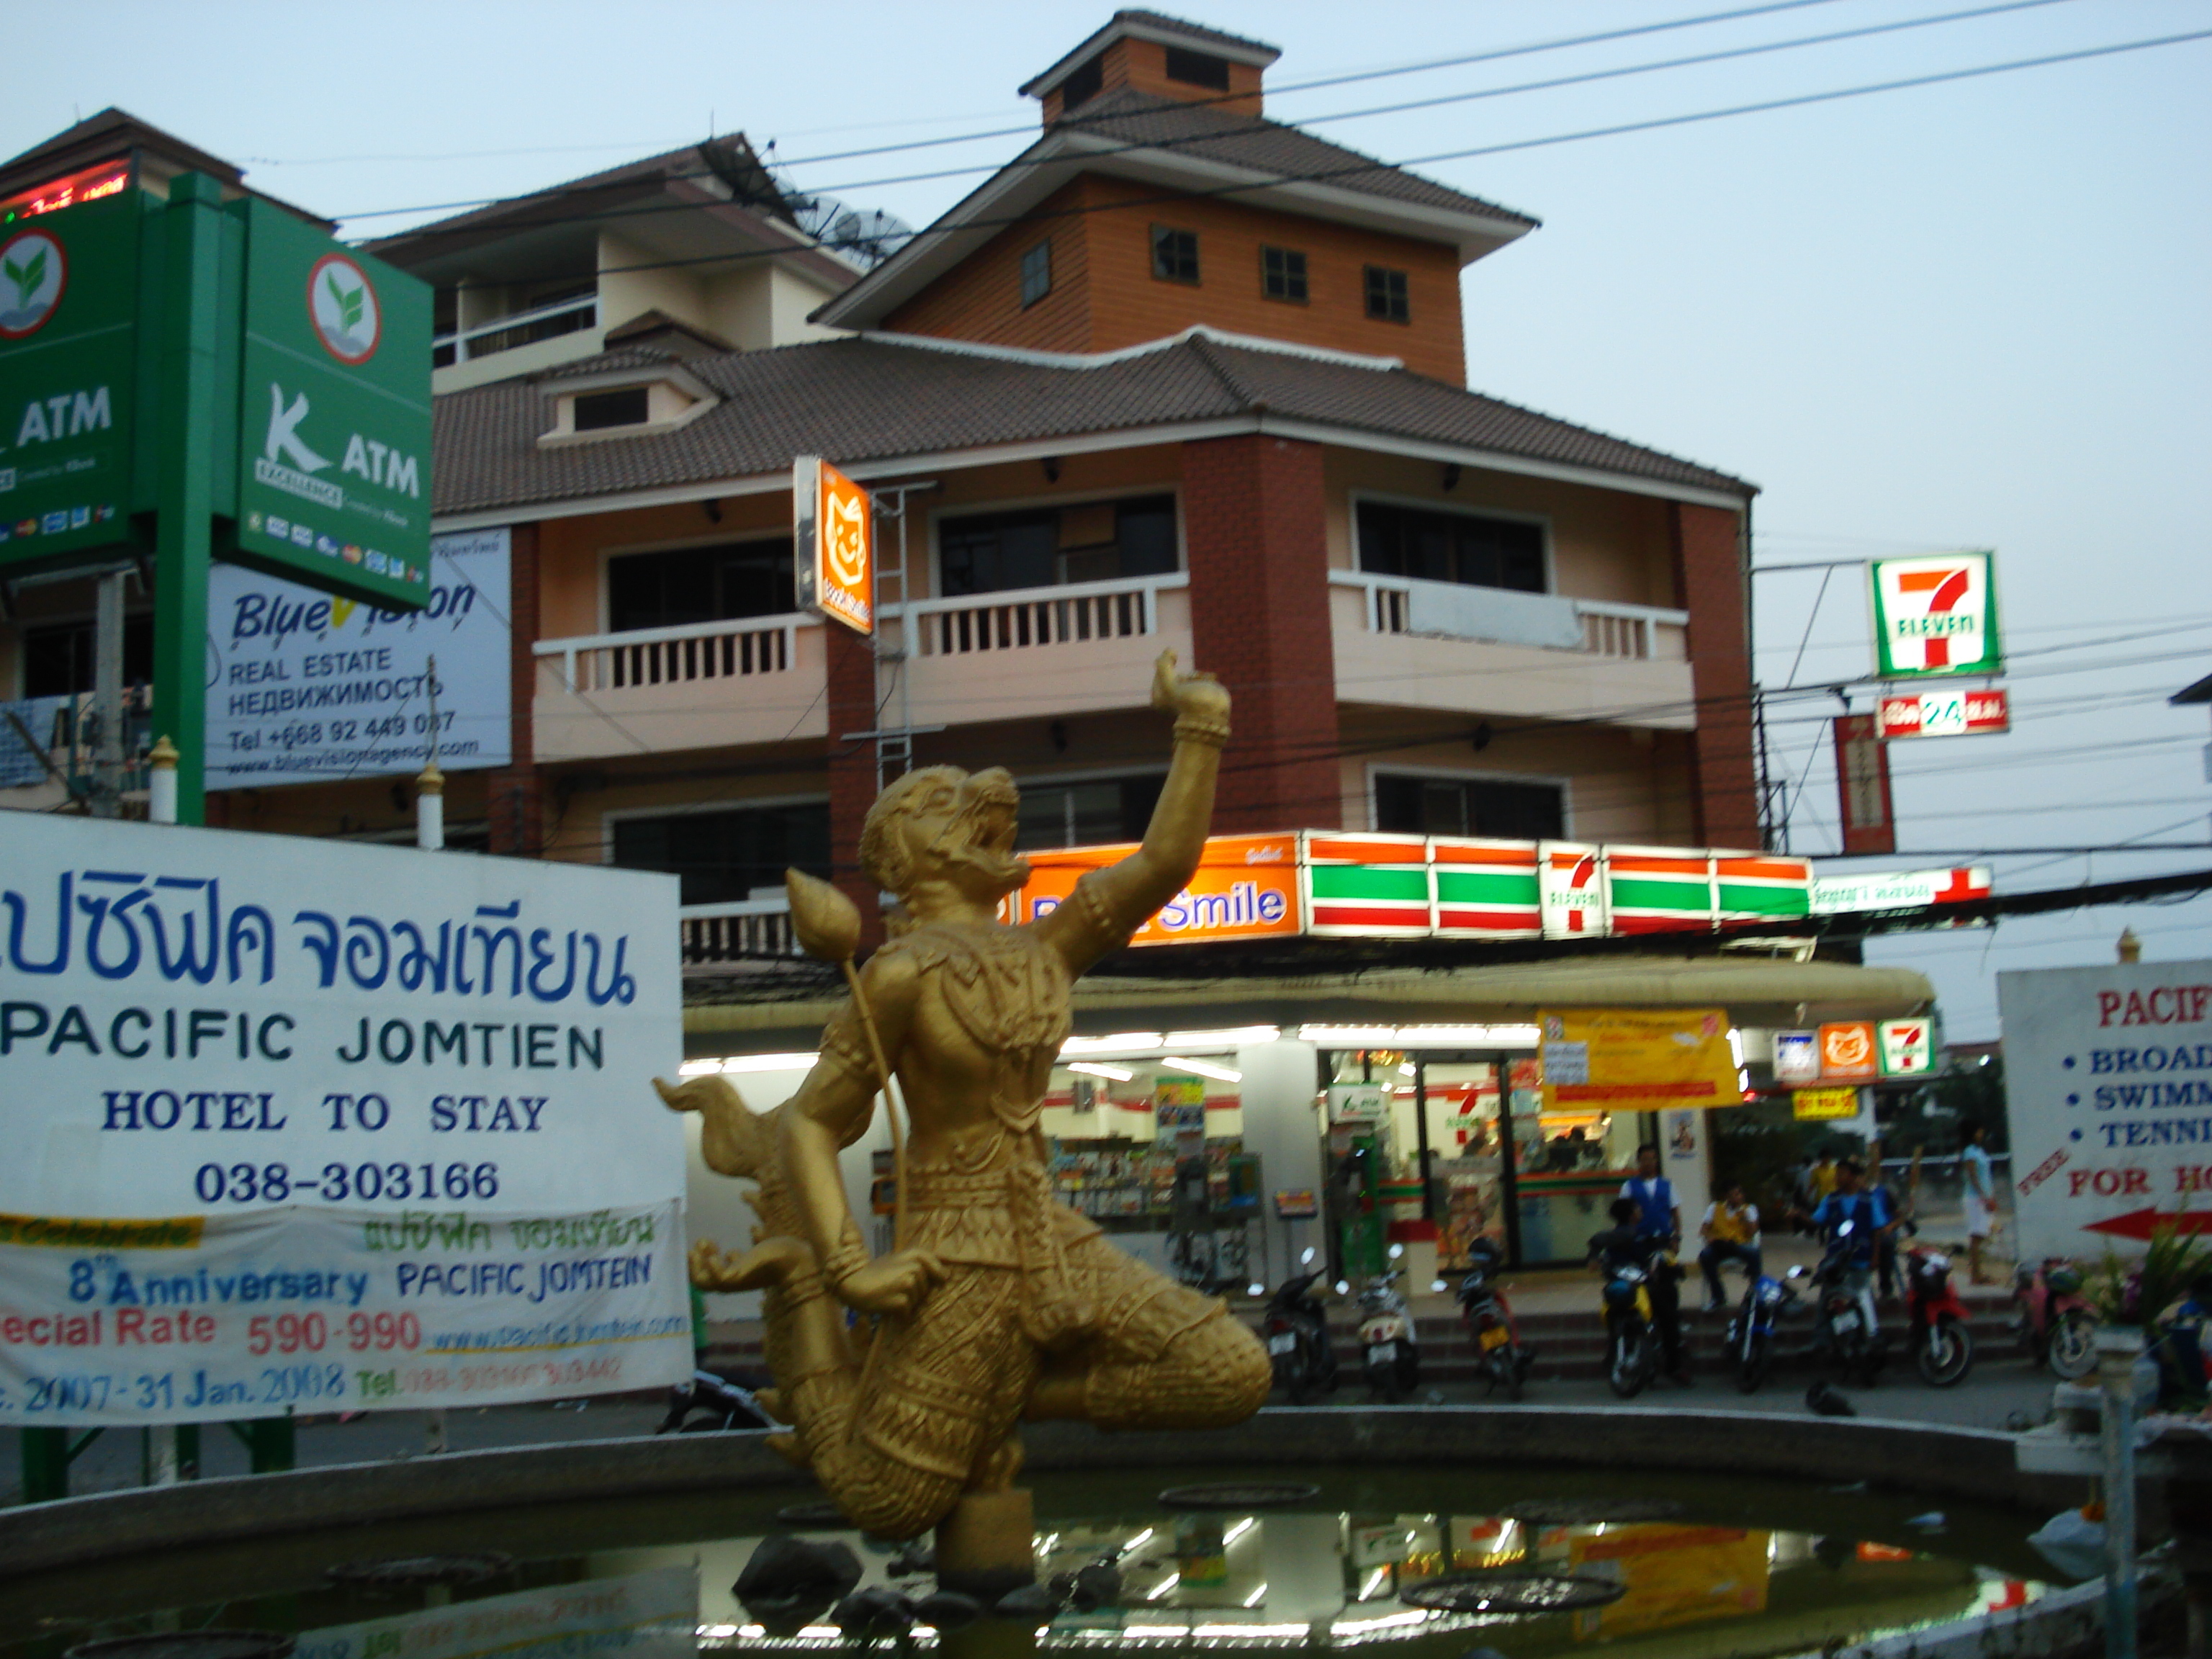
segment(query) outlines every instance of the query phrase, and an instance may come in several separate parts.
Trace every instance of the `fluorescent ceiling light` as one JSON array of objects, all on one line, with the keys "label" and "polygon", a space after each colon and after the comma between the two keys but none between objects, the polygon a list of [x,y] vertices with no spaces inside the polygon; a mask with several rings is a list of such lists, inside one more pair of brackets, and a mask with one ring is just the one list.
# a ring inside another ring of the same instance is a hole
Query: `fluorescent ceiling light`
[{"label": "fluorescent ceiling light", "polygon": [[1308,1024],[1299,1027],[1298,1036],[1301,1040],[1327,1046],[1363,1048],[1389,1047],[1395,1044],[1397,1031],[1395,1027]]},{"label": "fluorescent ceiling light", "polygon": [[1160,1063],[1164,1067],[1176,1067],[1227,1082],[1241,1082],[1243,1074],[1239,1072],[1217,1064],[1182,1056],[1169,1055],[1163,1058]]},{"label": "fluorescent ceiling light", "polygon": [[1165,1046],[1179,1049],[1190,1048],[1210,1048],[1263,1044],[1279,1040],[1280,1029],[1273,1025],[1255,1025],[1245,1027],[1206,1030],[1169,1032],[1164,1039]]},{"label": "fluorescent ceiling light", "polygon": [[1224,1536],[1224,1548],[1230,1547],[1256,1524],[1256,1517],[1248,1516],[1239,1520]]},{"label": "fluorescent ceiling light", "polygon": [[1397,1069],[1401,1075],[1410,1078],[1417,1076],[1417,1067],[1411,1060],[1401,1061]]},{"label": "fluorescent ceiling light", "polygon": [[1146,1599],[1149,1601],[1156,1601],[1176,1588],[1180,1583],[1180,1572],[1171,1572],[1151,1591],[1147,1595]]},{"label": "fluorescent ceiling light", "polygon": [[679,1076],[686,1078],[720,1073],[723,1068],[723,1062],[717,1059],[685,1060],[679,1067]]},{"label": "fluorescent ceiling light", "polygon": [[1064,1043],[1061,1051],[1062,1055],[1118,1052],[1158,1048],[1163,1036],[1158,1032],[1129,1032],[1095,1037],[1070,1036]]},{"label": "fluorescent ceiling light", "polygon": [[1264,1582],[1253,1590],[1242,1604],[1247,1609],[1254,1608],[1262,1601],[1267,1593],[1267,1586]]},{"label": "fluorescent ceiling light", "polygon": [[1070,1071],[1099,1077],[1119,1082],[1128,1082],[1135,1077],[1134,1072],[1123,1067],[1092,1062],[1077,1061],[1069,1063],[1066,1068]]},{"label": "fluorescent ceiling light", "polygon": [[818,1059],[818,1052],[784,1053],[728,1057],[720,1062],[720,1070],[726,1074],[732,1074],[783,1070],[811,1070]]},{"label": "fluorescent ceiling light", "polygon": [[1324,1047],[1362,1048],[1534,1048],[1540,1035],[1534,1024],[1420,1024],[1399,1027],[1352,1025],[1307,1024],[1297,1029],[1298,1038]]}]

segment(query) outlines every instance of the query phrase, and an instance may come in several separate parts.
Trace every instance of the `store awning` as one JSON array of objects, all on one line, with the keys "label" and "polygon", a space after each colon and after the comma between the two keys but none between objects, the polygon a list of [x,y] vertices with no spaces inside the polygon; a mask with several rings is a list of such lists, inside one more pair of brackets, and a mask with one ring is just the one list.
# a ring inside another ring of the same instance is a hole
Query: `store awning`
[{"label": "store awning", "polygon": [[[1588,958],[1440,969],[1370,969],[1351,974],[1192,979],[1086,977],[1074,987],[1076,1030],[1085,1035],[1125,1030],[1314,1023],[1371,1024],[1514,1024],[1532,1022],[1540,1009],[1565,1007],[1724,1007],[1736,1026],[1797,1028],[1833,1020],[1900,1018],[1927,1012],[1936,994],[1928,977],[1912,969],[1727,953],[1692,957]],[[684,1010],[688,1054],[811,1049],[839,999],[697,1004]]]}]

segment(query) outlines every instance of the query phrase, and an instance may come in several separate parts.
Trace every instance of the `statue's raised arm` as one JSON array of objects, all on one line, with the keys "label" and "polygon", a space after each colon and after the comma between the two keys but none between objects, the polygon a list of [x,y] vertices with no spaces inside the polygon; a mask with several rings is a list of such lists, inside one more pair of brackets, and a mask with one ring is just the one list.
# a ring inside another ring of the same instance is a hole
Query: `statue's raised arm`
[{"label": "statue's raised arm", "polygon": [[1211,823],[1220,753],[1230,735],[1230,693],[1211,674],[1179,674],[1176,653],[1166,649],[1156,660],[1151,699],[1153,708],[1175,715],[1173,752],[1169,773],[1139,850],[1116,864],[1081,878],[1072,900],[1034,925],[1067,959],[1071,971],[1079,975],[1119,945],[1184,888],[1199,867]]}]

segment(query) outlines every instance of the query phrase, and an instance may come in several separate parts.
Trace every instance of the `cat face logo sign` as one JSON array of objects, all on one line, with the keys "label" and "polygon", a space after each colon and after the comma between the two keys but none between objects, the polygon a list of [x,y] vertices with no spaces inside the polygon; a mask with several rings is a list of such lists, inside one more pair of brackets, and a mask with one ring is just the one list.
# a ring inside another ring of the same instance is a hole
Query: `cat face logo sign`
[{"label": "cat face logo sign", "polygon": [[794,530],[799,555],[798,576],[800,608],[816,615],[834,618],[865,635],[873,633],[872,507],[866,489],[817,456],[796,458],[793,467]]},{"label": "cat face logo sign", "polygon": [[25,230],[0,246],[0,339],[21,339],[36,331],[53,315],[67,282],[67,263],[63,247],[56,238],[40,230]]},{"label": "cat face logo sign", "polygon": [[1875,1028],[1871,1022],[1844,1022],[1824,1024],[1818,1029],[1822,1079],[1830,1081],[1873,1081],[1878,1075],[1877,1053]]},{"label": "cat face logo sign", "polygon": [[332,252],[317,260],[311,270],[307,288],[308,313],[316,334],[325,349],[341,362],[354,368],[366,362],[374,355],[380,340],[382,315],[375,291],[362,267],[344,254]]}]

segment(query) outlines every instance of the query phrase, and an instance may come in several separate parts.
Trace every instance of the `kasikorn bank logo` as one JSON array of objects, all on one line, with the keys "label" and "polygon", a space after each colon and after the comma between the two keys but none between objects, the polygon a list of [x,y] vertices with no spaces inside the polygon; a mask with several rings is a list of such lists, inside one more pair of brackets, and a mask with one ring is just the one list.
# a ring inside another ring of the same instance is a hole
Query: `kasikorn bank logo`
[{"label": "kasikorn bank logo", "polygon": [[381,308],[374,288],[364,269],[347,255],[332,252],[317,261],[310,272],[307,295],[308,316],[321,343],[338,361],[350,367],[358,367],[374,356],[380,341]]},{"label": "kasikorn bank logo", "polygon": [[40,230],[25,230],[0,246],[0,338],[21,339],[36,331],[52,317],[67,283],[67,261],[62,245],[52,236]]}]

